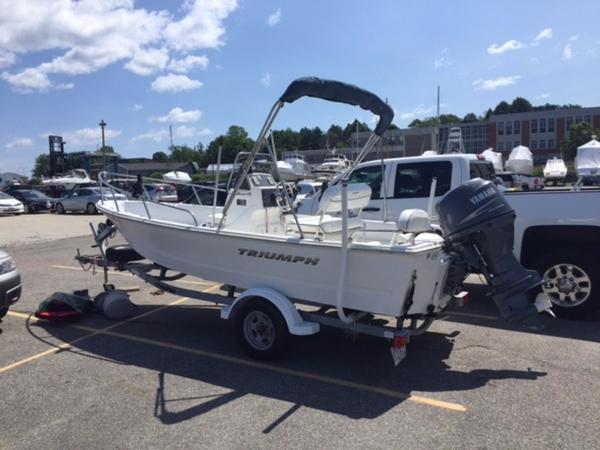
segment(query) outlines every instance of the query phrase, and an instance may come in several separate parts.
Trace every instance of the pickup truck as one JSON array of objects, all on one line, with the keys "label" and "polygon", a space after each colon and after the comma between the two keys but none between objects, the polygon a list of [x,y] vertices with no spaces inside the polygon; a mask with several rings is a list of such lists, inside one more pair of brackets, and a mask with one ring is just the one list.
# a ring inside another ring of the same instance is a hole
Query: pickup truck
[{"label": "pickup truck", "polygon": [[[506,198],[516,213],[514,251],[523,266],[537,270],[544,278],[543,290],[553,302],[553,310],[563,318],[581,318],[600,308],[600,190],[565,190],[505,192]],[[354,168],[349,178],[350,183],[368,183],[372,191],[370,202],[360,215],[367,222],[371,219],[395,222],[402,210],[415,208],[427,210],[432,179],[437,178],[434,200],[435,204],[449,191],[475,177],[496,181],[496,175],[492,164],[473,155],[461,154],[443,154],[428,156],[395,158],[365,162]],[[318,209],[319,194],[304,199],[297,211],[301,214],[315,214]],[[434,224],[437,218],[434,211],[431,218]]]}]

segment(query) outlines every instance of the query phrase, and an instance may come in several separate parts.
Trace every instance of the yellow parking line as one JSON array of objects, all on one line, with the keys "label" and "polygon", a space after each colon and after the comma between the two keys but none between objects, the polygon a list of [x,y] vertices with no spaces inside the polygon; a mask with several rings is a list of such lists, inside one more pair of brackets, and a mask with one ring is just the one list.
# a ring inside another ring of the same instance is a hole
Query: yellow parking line
[{"label": "yellow parking line", "polygon": [[[50,267],[58,269],[67,270],[80,271],[84,271],[82,267],[75,266],[55,265],[51,265]],[[207,281],[205,282],[194,281],[188,280],[184,280],[180,279],[173,282],[195,285],[206,286],[212,283]],[[128,272],[122,272],[110,270],[107,272],[111,275],[117,275],[122,276],[133,277],[134,275]],[[102,268],[97,268],[97,273],[101,273]]]},{"label": "yellow parking line", "polygon": [[[189,299],[186,297],[182,297],[167,304],[138,315],[132,317],[126,320],[122,321],[101,329],[94,329],[86,326],[87,331],[92,331],[88,334],[78,338],[68,343],[61,344],[55,347],[15,362],[3,367],[0,367],[0,373],[5,372],[41,358],[72,347],[72,345],[90,337],[103,333],[108,332],[113,329],[122,325],[157,312],[184,302]],[[32,315],[13,311],[9,311],[7,315],[27,319],[34,316]],[[202,292],[208,293],[215,290],[221,286],[221,284],[215,284]]]},{"label": "yellow parking line", "polygon": [[[362,391],[431,406],[455,412],[466,412],[466,407],[458,403],[444,401],[422,396],[410,394],[394,390],[350,381],[338,378],[273,365],[214,352],[183,346],[162,341],[139,337],[117,332],[111,330],[126,323],[169,307],[184,302],[188,298],[180,298],[168,304],[145,313],[102,329],[97,329],[83,325],[69,324],[72,328],[90,332],[86,335],[75,340],[22,360],[0,369],[0,373],[27,363],[34,360],[70,347],[74,344],[90,337],[98,335],[104,335],[177,351],[227,362],[248,367],[266,370],[276,373]],[[9,311],[9,315],[22,318],[29,318],[27,314]],[[216,284],[202,292],[210,292],[219,288],[221,284]]]},{"label": "yellow parking line", "polygon": [[484,319],[489,320],[493,320],[495,321],[500,319],[500,317],[489,315],[480,314],[472,313],[468,313],[451,311],[446,313],[449,314],[447,315],[453,316]]},{"label": "yellow parking line", "polygon": [[[169,349],[228,362],[249,367],[267,370],[273,372],[288,375],[320,382],[359,390],[382,395],[403,400],[407,400],[453,411],[462,412],[466,411],[465,406],[456,403],[439,400],[427,397],[409,394],[389,389],[350,381],[337,378],[273,365],[199,349],[183,346],[162,341],[139,337],[112,331],[107,331],[101,330],[99,334]],[[77,325],[72,327],[87,331],[93,331],[92,327]]]}]

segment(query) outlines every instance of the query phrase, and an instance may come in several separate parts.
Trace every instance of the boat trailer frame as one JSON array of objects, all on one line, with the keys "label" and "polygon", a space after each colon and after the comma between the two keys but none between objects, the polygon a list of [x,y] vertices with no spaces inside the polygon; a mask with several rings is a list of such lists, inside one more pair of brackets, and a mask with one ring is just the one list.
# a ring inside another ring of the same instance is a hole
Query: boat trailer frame
[{"label": "boat trailer frame", "polygon": [[[75,257],[84,271],[95,273],[97,268],[101,268],[103,272],[103,286],[105,290],[115,289],[114,285],[109,283],[109,268],[121,272],[126,271],[161,291],[178,296],[212,303],[223,306],[220,317],[226,320],[234,317],[244,300],[262,298],[275,306],[286,320],[289,333],[293,335],[307,335],[319,333],[321,325],[344,330],[355,339],[360,334],[386,338],[392,343],[391,351],[396,366],[406,357],[406,347],[411,337],[425,333],[437,316],[433,314],[425,318],[403,317],[396,318],[396,326],[387,325],[370,323],[375,315],[365,312],[354,312],[352,322],[348,323],[341,321],[336,314],[328,314],[336,310],[335,306],[328,305],[297,299],[291,299],[273,289],[257,287],[237,291],[234,286],[222,285],[227,294],[216,294],[177,286],[172,283],[186,276],[186,274],[168,275],[168,269],[152,262],[136,261],[111,261],[106,255],[108,239],[114,237],[117,230],[114,225],[101,223],[97,228],[91,223],[90,226],[96,245],[91,246],[99,249],[100,254],[90,255],[81,254],[79,248]],[[315,311],[308,311],[296,308],[296,304],[319,308]],[[410,322],[408,327],[403,326],[407,318]],[[159,271],[158,275],[151,274],[154,271]],[[419,319],[423,319],[421,324],[417,323]]]}]

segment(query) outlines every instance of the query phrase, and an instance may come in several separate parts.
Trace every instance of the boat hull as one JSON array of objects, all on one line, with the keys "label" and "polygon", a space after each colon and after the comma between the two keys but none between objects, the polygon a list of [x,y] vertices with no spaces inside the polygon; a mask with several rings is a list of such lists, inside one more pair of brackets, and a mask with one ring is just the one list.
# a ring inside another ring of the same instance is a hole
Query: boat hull
[{"label": "boat hull", "polygon": [[[272,288],[293,299],[335,306],[336,302],[336,291],[341,252],[339,243],[318,242],[289,237],[272,237],[255,234],[245,234],[186,226],[169,223],[163,223],[140,217],[134,217],[99,205],[99,209],[112,220],[125,238],[136,251],[151,261],[173,270],[241,288],[262,287]],[[427,314],[432,307],[436,311],[445,307],[450,298],[440,293],[449,266],[439,245],[424,244],[415,250],[414,244],[410,249],[395,251],[374,249],[364,245],[352,244],[349,250],[342,305],[348,308],[396,317],[405,314]],[[410,308],[404,309],[407,297],[412,297]]]}]

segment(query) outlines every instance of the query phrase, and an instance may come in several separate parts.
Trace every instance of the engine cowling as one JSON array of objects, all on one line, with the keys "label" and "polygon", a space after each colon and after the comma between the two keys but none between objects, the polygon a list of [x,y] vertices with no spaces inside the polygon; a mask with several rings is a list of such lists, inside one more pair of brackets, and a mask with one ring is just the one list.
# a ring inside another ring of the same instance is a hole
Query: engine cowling
[{"label": "engine cowling", "polygon": [[492,291],[493,299],[503,317],[508,321],[519,321],[536,314],[538,310],[528,297],[527,291],[541,284],[544,279],[536,272],[523,268],[513,254],[515,213],[502,194],[492,182],[479,179],[473,179],[449,192],[436,206],[448,251],[456,256],[463,264],[484,275]]}]

